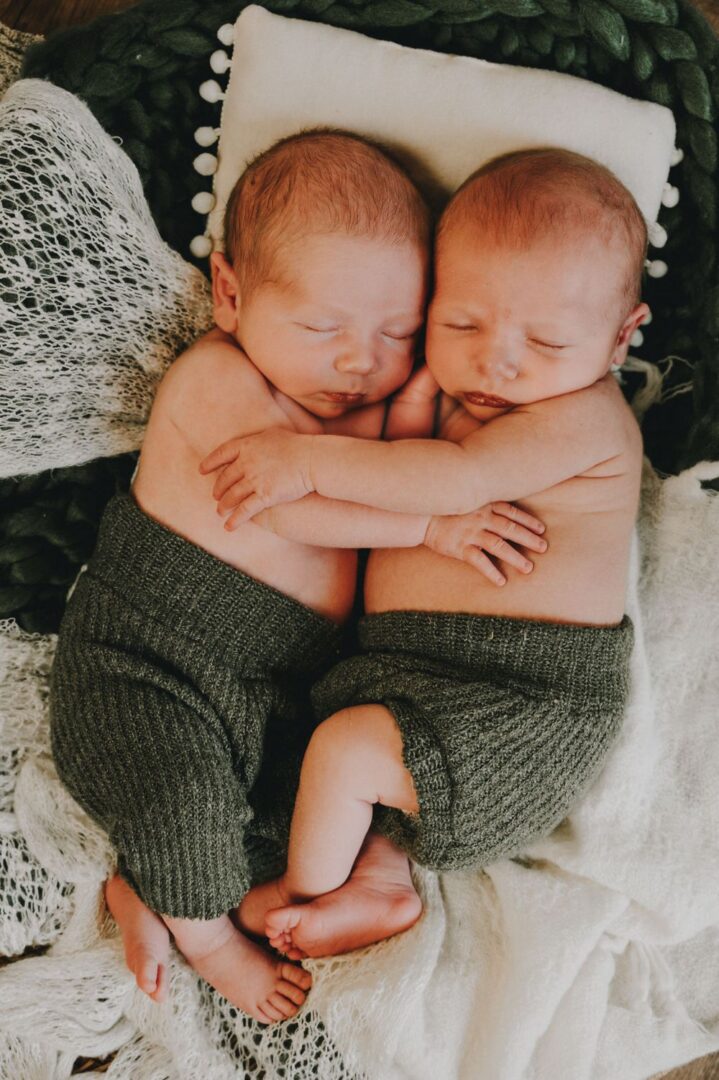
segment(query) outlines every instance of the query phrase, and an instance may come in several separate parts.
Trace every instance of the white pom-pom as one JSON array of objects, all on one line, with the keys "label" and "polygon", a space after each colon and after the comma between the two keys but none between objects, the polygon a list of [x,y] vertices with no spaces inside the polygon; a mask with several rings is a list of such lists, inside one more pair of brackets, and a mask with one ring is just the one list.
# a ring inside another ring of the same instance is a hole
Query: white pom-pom
[{"label": "white pom-pom", "polygon": [[657,248],[661,248],[665,246],[667,242],[668,236],[665,228],[657,222],[653,222],[649,228],[649,238],[651,245]]},{"label": "white pom-pom", "polygon": [[208,236],[198,235],[193,238],[190,244],[190,250],[193,255],[198,258],[203,258],[209,256],[212,250],[212,241]]},{"label": "white pom-pom", "polygon": [[228,47],[233,44],[234,28],[232,24],[226,23],[219,28],[217,32],[217,37],[224,46]]},{"label": "white pom-pom", "polygon": [[223,50],[217,50],[210,56],[210,66],[213,72],[220,75],[224,74],[231,66],[231,62],[227,53]]},{"label": "white pom-pom", "polygon": [[662,260],[647,261],[647,271],[650,277],[655,278],[662,278],[667,274],[668,268],[667,263]]},{"label": "white pom-pom", "polygon": [[224,94],[219,84],[214,80],[207,80],[200,85],[199,90],[200,96],[206,101],[212,104],[216,103],[224,98]]},{"label": "white pom-pom", "polygon": [[645,316],[642,321],[642,325],[649,325],[652,321],[653,316],[651,310],[649,310]]},{"label": "white pom-pom", "polygon": [[203,214],[209,214],[214,207],[216,202],[215,196],[210,192],[206,191],[202,191],[195,194],[192,200],[191,205],[196,212]]},{"label": "white pom-pom", "polygon": [[664,206],[670,208],[675,207],[679,201],[679,189],[668,183],[664,185],[661,201]]},{"label": "white pom-pom", "polygon": [[197,156],[192,163],[197,172],[204,176],[209,176],[215,173],[218,164],[217,157],[208,153],[204,153]]},{"label": "white pom-pom", "polygon": [[196,129],[194,136],[196,143],[203,147],[208,147],[212,145],[217,141],[219,134],[219,129],[213,128],[208,126]]},{"label": "white pom-pom", "polygon": [[670,160],[671,166],[675,166],[679,164],[684,158],[684,152],[682,149],[675,147],[672,152]]},{"label": "white pom-pom", "polygon": [[630,345],[638,349],[644,342],[644,337],[641,330],[637,329],[633,334],[630,340]]}]

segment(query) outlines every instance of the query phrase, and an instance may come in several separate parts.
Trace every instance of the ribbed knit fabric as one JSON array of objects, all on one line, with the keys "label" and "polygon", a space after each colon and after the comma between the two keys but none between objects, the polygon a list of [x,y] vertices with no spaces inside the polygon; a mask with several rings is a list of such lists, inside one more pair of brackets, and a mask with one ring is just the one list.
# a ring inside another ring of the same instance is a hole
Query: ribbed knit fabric
[{"label": "ribbed knit fabric", "polygon": [[395,611],[365,616],[359,623],[360,654],[341,662],[313,688],[313,704],[321,719],[349,705],[380,703],[390,708],[402,733],[404,761],[414,780],[420,808],[419,816],[377,806],[374,825],[424,866],[443,872],[481,866],[516,853],[557,825],[597,774],[620,729],[629,681],[628,663],[633,643],[633,628],[628,616],[616,627],[588,627],[501,617],[450,613]]},{"label": "ribbed knit fabric", "polygon": [[[284,846],[302,752],[313,725],[308,698],[308,681],[337,657],[341,633],[336,624],[280,592],[223,563],[147,516],[128,494],[113,498],[103,516],[96,551],[72,594],[61,627],[51,682],[51,742],[59,775],[78,802],[106,830],[117,849],[120,870],[154,911],[177,917],[212,918],[239,903],[254,877],[248,852],[272,838]],[[269,809],[271,820],[255,821],[253,811],[258,803]],[[261,783],[254,789],[264,755]]]}]

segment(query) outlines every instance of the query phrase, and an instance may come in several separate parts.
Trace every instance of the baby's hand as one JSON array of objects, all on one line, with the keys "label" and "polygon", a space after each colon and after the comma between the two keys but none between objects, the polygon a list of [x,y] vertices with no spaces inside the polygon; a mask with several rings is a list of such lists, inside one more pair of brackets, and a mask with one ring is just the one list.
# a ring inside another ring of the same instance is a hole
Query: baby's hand
[{"label": "baby's hand", "polygon": [[540,553],[546,550],[548,543],[538,535],[546,528],[539,520],[510,503],[500,502],[490,504],[466,515],[431,517],[423,544],[435,552],[469,563],[497,586],[505,585],[507,579],[484,552],[488,553],[525,573],[530,573],[535,565],[516,549],[521,546]]},{"label": "baby's hand", "polygon": [[277,427],[255,434],[231,439],[217,448],[200,463],[200,473],[207,474],[220,469],[213,488],[213,496],[218,502],[217,510],[220,515],[232,511],[224,525],[227,530],[232,530],[262,511],[275,505],[300,499],[312,491],[309,466],[309,449],[311,445],[309,437]]}]

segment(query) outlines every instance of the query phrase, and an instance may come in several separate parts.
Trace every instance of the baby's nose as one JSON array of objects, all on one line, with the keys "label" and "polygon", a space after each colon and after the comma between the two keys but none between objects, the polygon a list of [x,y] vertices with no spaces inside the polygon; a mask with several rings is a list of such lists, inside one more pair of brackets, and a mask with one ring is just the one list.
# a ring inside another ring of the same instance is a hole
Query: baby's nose
[{"label": "baby's nose", "polygon": [[335,364],[336,371],[361,374],[370,374],[374,369],[376,361],[374,350],[370,345],[357,343],[355,346],[347,348],[336,357]]},{"label": "baby's nose", "polygon": [[501,353],[489,352],[478,358],[478,365],[484,374],[490,376],[496,376],[508,380],[513,380],[517,378],[519,374],[519,367],[517,361],[512,357],[505,353]]}]

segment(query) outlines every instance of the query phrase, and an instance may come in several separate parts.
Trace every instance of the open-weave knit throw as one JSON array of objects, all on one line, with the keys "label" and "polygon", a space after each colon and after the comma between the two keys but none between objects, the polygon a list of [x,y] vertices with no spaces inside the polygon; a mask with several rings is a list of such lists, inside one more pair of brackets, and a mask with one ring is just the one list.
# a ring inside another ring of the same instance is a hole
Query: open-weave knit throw
[{"label": "open-weave knit throw", "polygon": [[[649,411],[643,426],[647,451],[655,466],[667,472],[719,454],[719,290],[716,253],[718,43],[702,16],[685,0],[418,0],[369,0],[337,4],[321,0],[279,0],[266,6],[275,12],[326,22],[414,46],[567,72],[673,108],[677,123],[677,143],[686,156],[676,172],[681,197],[678,206],[663,209],[660,220],[670,235],[662,256],[670,266],[666,278],[646,281],[645,296],[655,313],[641,354],[655,364],[671,354],[684,359],[672,365],[664,385],[670,401]],[[200,99],[197,87],[211,75],[207,59],[218,46],[216,31],[221,24],[233,21],[245,4],[234,0],[146,0],[122,14],[104,17],[87,26],[53,34],[26,54],[23,74],[47,78],[81,96],[138,167],[150,207],[163,237],[184,255],[199,223],[189,201],[207,183],[191,167],[198,150],[192,135],[198,126],[218,124],[217,108]],[[74,569],[90,552],[102,507],[117,484],[126,484],[132,464],[121,459],[0,483],[0,615],[15,615],[27,630],[56,630],[62,610],[65,583],[56,581],[53,529],[72,534],[73,516],[81,504],[85,530],[71,560]],[[30,567],[21,567],[38,537],[44,542]],[[689,376],[694,393],[672,394]],[[47,513],[52,514],[53,530],[42,527]]]}]

